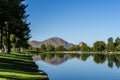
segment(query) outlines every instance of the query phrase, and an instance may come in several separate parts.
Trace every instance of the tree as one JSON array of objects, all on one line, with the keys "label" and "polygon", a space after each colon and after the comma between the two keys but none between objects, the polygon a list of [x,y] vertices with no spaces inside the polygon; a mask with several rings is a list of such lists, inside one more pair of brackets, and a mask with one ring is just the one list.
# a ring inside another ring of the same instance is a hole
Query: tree
[{"label": "tree", "polygon": [[76,51],[76,47],[74,46],[72,46],[67,49],[70,51]]},{"label": "tree", "polygon": [[119,45],[115,47],[116,52],[117,51],[120,51],[120,45]]},{"label": "tree", "polygon": [[46,47],[45,44],[42,44],[40,50],[42,51],[46,51]]},{"label": "tree", "polygon": [[76,51],[80,51],[80,46],[78,45],[75,46],[76,50]]},{"label": "tree", "polygon": [[85,43],[83,43],[80,48],[80,51],[90,51],[90,47]]},{"label": "tree", "polygon": [[[26,46],[23,45],[28,45],[28,44],[27,40],[28,41],[30,37],[30,32],[29,23],[27,23],[27,19],[28,15],[27,15],[25,10],[27,6],[28,5],[26,5],[22,2],[25,0],[0,0],[0,39],[1,45],[0,43],[1,49],[3,45],[7,47],[3,47],[6,48],[8,49],[6,49],[9,54],[11,50],[12,45],[11,47],[11,35],[14,35],[16,39],[17,42],[14,44],[19,43],[18,45],[20,51],[20,46],[25,48]],[[6,41],[3,41],[3,37],[4,39]],[[3,42],[6,42],[4,45]]]},{"label": "tree", "polygon": [[46,46],[48,52],[49,51],[54,51],[55,47],[52,45],[50,44]]},{"label": "tree", "polygon": [[104,41],[96,41],[93,45],[94,52],[95,51],[101,51],[105,50],[106,45]]},{"label": "tree", "polygon": [[65,50],[64,46],[57,46],[55,49],[55,51],[64,51]]},{"label": "tree", "polygon": [[115,40],[114,45],[115,46],[115,50],[120,51],[120,38],[118,36]]},{"label": "tree", "polygon": [[108,43],[106,47],[107,51],[114,51],[115,47],[114,45],[113,38],[111,37],[109,38],[108,39]]}]

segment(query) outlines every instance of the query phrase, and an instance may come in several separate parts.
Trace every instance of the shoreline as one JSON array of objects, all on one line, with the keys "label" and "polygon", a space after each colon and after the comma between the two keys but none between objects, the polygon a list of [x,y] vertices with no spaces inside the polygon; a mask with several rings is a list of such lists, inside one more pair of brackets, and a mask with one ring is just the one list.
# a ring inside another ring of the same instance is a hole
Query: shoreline
[{"label": "shoreline", "polygon": [[[83,54],[87,53],[94,54],[94,53],[97,54],[120,54],[120,52],[106,52],[102,51],[98,52],[88,52],[76,51],[52,51],[50,52],[35,52],[35,53],[36,54],[43,53],[59,53],[63,54],[61,53],[65,54],[63,53],[74,54]],[[33,53],[29,53],[31,54],[35,54],[34,53],[33,51]]]}]

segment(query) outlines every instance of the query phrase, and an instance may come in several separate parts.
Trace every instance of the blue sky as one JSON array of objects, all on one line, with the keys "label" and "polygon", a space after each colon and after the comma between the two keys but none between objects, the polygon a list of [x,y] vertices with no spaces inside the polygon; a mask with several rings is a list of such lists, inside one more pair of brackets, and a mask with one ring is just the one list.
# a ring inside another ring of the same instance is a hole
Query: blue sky
[{"label": "blue sky", "polygon": [[116,37],[120,37],[120,0],[26,0],[26,4],[28,4],[27,11],[28,14],[30,14],[28,21],[31,22],[30,29],[31,27],[31,33],[32,37],[31,40],[36,40],[40,41],[53,37],[60,37],[67,41],[71,43],[77,44],[82,41],[87,43],[88,45],[92,45],[95,41],[100,40],[108,41],[106,40],[110,37],[112,37],[115,39]]}]

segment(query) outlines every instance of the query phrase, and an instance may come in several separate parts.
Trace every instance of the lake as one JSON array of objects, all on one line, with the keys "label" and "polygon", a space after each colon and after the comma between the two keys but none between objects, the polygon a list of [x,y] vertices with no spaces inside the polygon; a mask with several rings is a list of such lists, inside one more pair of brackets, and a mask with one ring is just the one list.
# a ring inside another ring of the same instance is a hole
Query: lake
[{"label": "lake", "polygon": [[120,55],[118,54],[96,54],[98,53],[89,54],[72,54],[73,53],[69,54],[58,53],[54,54],[52,53],[44,54],[46,53],[42,53],[38,55],[34,55],[33,58],[36,64],[38,65],[40,71],[41,70],[42,70],[48,74],[49,80],[120,80]]}]

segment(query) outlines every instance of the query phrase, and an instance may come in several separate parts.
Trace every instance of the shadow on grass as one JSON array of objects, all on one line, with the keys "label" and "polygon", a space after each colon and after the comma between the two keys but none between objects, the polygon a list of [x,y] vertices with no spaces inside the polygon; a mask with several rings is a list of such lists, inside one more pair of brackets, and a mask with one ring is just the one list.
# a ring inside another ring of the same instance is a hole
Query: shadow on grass
[{"label": "shadow on grass", "polygon": [[37,66],[33,65],[35,63],[25,61],[17,60],[10,59],[6,58],[0,58],[0,69],[3,68],[1,69],[6,69],[19,70],[25,72],[23,71],[28,72],[38,71],[36,70],[37,68]]},{"label": "shadow on grass", "polygon": [[[38,73],[37,67],[34,63],[34,62],[31,61],[31,57],[30,56],[15,54],[7,54],[3,53],[5,54],[0,54],[0,72],[1,74],[0,74],[0,78],[4,78],[10,80],[50,80],[46,77],[43,77],[43,76],[40,78],[37,77],[40,75],[44,75],[46,74]],[[24,79],[22,76],[24,75],[24,74],[28,76],[29,74],[29,77]],[[18,74],[22,74],[21,77],[19,76],[18,75]],[[11,75],[13,73],[17,74],[15,75]],[[35,77],[31,77],[30,75],[34,76]],[[4,72],[5,74],[3,74],[1,72]],[[9,75],[5,75],[7,73],[7,74],[11,74]],[[36,74],[37,76],[35,79]]]}]

